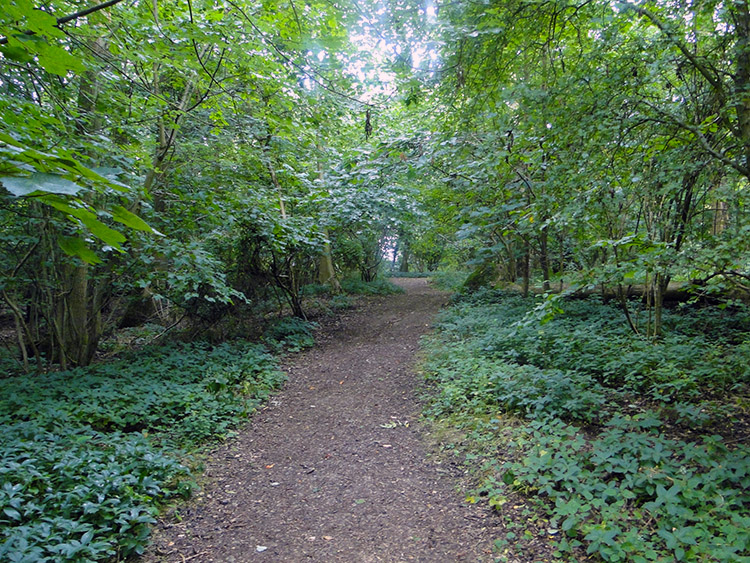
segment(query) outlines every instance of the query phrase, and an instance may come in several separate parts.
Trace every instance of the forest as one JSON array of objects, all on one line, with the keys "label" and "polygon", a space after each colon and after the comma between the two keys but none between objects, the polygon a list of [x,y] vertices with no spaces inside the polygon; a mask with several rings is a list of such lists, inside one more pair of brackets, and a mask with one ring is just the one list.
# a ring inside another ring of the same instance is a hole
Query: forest
[{"label": "forest", "polygon": [[466,2],[390,0],[106,0],[4,0],[0,9],[0,450],[0,561],[116,561],[143,553],[158,510],[195,490],[201,447],[226,438],[284,382],[278,357],[314,345],[316,319],[352,308],[361,295],[396,292],[388,277],[425,277],[454,294],[424,345],[423,373],[431,391],[423,416],[466,436],[448,448],[468,464],[477,484],[468,502],[488,504],[510,527],[494,544],[497,561],[543,561],[537,544],[549,545],[550,561],[749,561],[750,451],[750,192],[750,6],[747,0],[481,0]]}]

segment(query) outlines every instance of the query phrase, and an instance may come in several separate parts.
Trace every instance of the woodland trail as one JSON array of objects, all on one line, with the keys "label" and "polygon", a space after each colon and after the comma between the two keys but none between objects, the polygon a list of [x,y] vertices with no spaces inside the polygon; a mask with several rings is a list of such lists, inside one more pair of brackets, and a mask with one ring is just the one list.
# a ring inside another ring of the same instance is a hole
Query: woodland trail
[{"label": "woodland trail", "polygon": [[414,372],[419,340],[448,295],[431,288],[424,279],[401,279],[406,294],[370,299],[322,329],[317,347],[289,358],[285,367],[290,381],[233,441],[214,452],[207,463],[204,489],[188,506],[180,509],[181,521],[165,520],[158,525],[152,546],[142,562],[320,562],[459,562],[492,561],[493,519],[483,507],[467,505],[457,489],[460,468],[432,454],[418,419],[421,407],[416,394],[420,379]]}]

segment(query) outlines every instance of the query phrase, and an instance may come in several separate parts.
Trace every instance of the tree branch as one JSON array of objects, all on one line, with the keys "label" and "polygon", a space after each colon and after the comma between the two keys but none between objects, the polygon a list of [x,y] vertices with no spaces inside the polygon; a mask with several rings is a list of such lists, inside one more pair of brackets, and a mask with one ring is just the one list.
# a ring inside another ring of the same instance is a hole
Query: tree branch
[{"label": "tree branch", "polygon": [[647,19],[667,36],[667,37],[688,60],[693,66],[709,83],[717,94],[722,105],[726,103],[726,96],[723,83],[718,78],[715,73],[702,63],[685,42],[677,37],[675,31],[669,28],[667,24],[650,11],[639,6],[628,4],[627,8],[634,11]]},{"label": "tree branch", "polygon": [[267,44],[282,58],[310,80],[324,89],[338,96],[349,100],[366,107],[378,107],[374,104],[366,102],[339,90],[325,82],[330,82],[319,74],[306,69],[296,62],[273,41],[269,39],[266,35],[237,3],[232,0],[227,0],[227,3],[234,7]]},{"label": "tree branch", "polygon": [[697,126],[691,125],[678,117],[661,109],[647,101],[643,99],[643,103],[681,128],[691,132],[698,140],[706,152],[724,164],[732,168],[747,178],[750,178],[750,167],[744,166],[738,162],[730,158],[723,152],[711,146],[708,140]]},{"label": "tree branch", "polygon": [[[56,27],[58,27],[69,22],[115,5],[123,1],[124,0],[108,0],[108,1],[92,7],[85,9],[63,17],[57,18],[56,23]],[[8,37],[0,37],[0,45],[8,43]],[[24,35],[34,35],[34,32],[26,31]]]}]

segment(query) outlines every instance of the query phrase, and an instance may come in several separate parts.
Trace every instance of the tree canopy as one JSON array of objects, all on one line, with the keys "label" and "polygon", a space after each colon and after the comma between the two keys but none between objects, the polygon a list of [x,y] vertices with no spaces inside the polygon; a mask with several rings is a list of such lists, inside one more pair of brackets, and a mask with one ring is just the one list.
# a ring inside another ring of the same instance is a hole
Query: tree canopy
[{"label": "tree canopy", "polygon": [[[0,330],[0,364],[6,371],[0,405],[6,480],[0,490],[1,554],[25,561],[53,558],[87,561],[142,553],[158,501],[189,492],[177,453],[159,454],[170,440],[188,445],[226,434],[283,380],[257,336],[272,350],[298,350],[314,341],[307,318],[314,296],[327,295],[329,312],[348,303],[343,291],[388,273],[431,275],[442,269],[462,278],[461,289],[433,339],[423,371],[436,385],[430,412],[468,427],[483,459],[481,494],[498,510],[514,495],[537,495],[547,519],[518,543],[552,538],[558,558],[599,556],[606,561],[737,561],[748,553],[746,412],[748,396],[750,257],[750,7],[747,0],[481,0],[462,2],[387,0],[107,0],[3,0],[0,6]],[[135,326],[153,343],[177,326],[183,342],[141,350],[112,362],[94,362],[120,334]],[[511,531],[494,546],[511,553]],[[667,307],[672,298],[697,307]]]},{"label": "tree canopy", "polygon": [[747,41],[750,16],[745,2],[550,2],[412,3],[400,1],[318,3],[218,1],[78,3],[11,0],[0,11],[0,80],[3,298],[14,317],[23,355],[74,366],[90,362],[101,335],[123,321],[130,305],[156,300],[206,320],[257,298],[264,287],[281,293],[297,315],[304,316],[301,286],[317,280],[333,283],[349,270],[371,280],[387,260],[402,270],[465,266],[475,269],[472,283],[518,282],[526,293],[537,281],[548,291],[555,283],[572,292],[604,284],[620,295],[628,318],[627,296],[638,287],[655,310],[647,334],[661,335],[661,308],[672,281],[691,284],[696,292],[735,295],[747,290],[745,193],[750,172],[750,53]]}]

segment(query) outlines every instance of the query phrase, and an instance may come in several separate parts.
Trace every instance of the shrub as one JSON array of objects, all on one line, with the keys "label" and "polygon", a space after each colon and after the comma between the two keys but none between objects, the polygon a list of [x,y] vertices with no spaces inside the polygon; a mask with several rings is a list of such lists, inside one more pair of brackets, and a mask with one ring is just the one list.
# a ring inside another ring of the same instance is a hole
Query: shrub
[{"label": "shrub", "polygon": [[0,559],[6,561],[97,561],[109,556],[142,552],[159,503],[176,495],[186,495],[191,489],[185,479],[189,471],[175,459],[176,453],[167,455],[138,433],[125,434],[118,432],[103,434],[88,427],[68,428],[63,432],[51,432],[27,421],[5,427],[0,444],[3,460],[0,470],[0,533],[4,540],[0,548]]},{"label": "shrub", "polygon": [[[750,502],[750,447],[699,433],[722,417],[721,431],[731,431],[731,423],[743,401],[732,402],[733,394],[746,392],[749,379],[747,358],[749,314],[744,306],[728,311],[684,307],[665,312],[669,333],[658,341],[644,340],[628,330],[618,310],[595,299],[565,302],[565,313],[540,326],[529,315],[540,301],[496,290],[484,289],[454,297],[453,306],[439,317],[438,332],[428,343],[427,376],[437,386],[427,414],[454,419],[470,432],[468,460],[486,458],[481,486],[475,498],[487,497],[491,506],[502,507],[512,495],[525,494],[549,522],[546,528],[558,558],[570,561],[585,552],[607,561],[642,563],[653,561],[732,562],[750,558],[750,517],[745,509]],[[525,417],[524,425],[515,421],[502,431],[511,441],[498,444],[497,429],[502,413]]]},{"label": "shrub", "polygon": [[115,555],[119,557],[142,551],[159,504],[176,495],[186,495],[191,489],[188,469],[177,460],[185,456],[175,445],[193,448],[207,440],[224,437],[283,380],[274,360],[262,347],[242,341],[215,346],[199,343],[145,349],[119,360],[64,372],[0,380],[0,424],[4,425],[0,441],[0,533],[0,561],[98,561]]},{"label": "shrub", "polygon": [[279,352],[283,350],[290,352],[297,352],[314,345],[314,331],[317,326],[315,324],[296,317],[285,317],[276,320],[270,324],[264,333],[263,339],[266,344],[275,351]]},{"label": "shrub", "polygon": [[375,295],[388,295],[402,293],[405,291],[386,279],[377,279],[371,282],[365,282],[358,279],[350,279],[341,280],[342,289],[347,293],[352,294]]},{"label": "shrub", "polygon": [[489,496],[503,495],[508,487],[536,494],[549,513],[551,529],[559,530],[558,550],[562,555],[585,541],[588,553],[596,553],[611,562],[672,560],[683,561],[734,561],[750,552],[750,536],[746,533],[750,520],[744,508],[750,500],[748,485],[750,477],[746,461],[750,451],[745,447],[730,452],[717,437],[704,437],[700,443],[669,439],[654,430],[661,424],[654,414],[631,417],[615,417],[594,440],[586,440],[577,428],[555,421],[535,422],[519,431],[513,446],[518,449],[518,459],[504,463],[501,469],[502,479],[486,486]]}]

